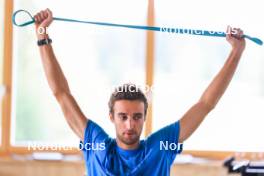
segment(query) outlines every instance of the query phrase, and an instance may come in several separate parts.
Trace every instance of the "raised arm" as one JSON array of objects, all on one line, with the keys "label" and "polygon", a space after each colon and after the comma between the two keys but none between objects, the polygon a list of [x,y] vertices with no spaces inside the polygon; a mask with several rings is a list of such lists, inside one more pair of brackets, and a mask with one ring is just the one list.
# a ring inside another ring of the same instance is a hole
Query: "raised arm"
[{"label": "raised arm", "polygon": [[242,38],[243,32],[239,29],[232,28],[228,27],[227,31],[227,35],[226,40],[230,43],[232,48],[230,53],[224,65],[220,71],[209,85],[201,97],[200,100],[189,109],[180,120],[180,133],[179,142],[182,142],[188,138],[198,127],[204,119],[209,112],[214,108],[224,93],[230,82],[234,74],[237,67],[242,54],[245,48],[245,40],[246,39]]},{"label": "raised arm", "polygon": [[[71,128],[76,134],[81,139],[83,140],[85,127],[88,119],[85,117],[71,93],[66,79],[60,66],[53,51],[52,44],[47,44],[45,45],[39,46],[40,53],[44,69],[48,82],[49,86],[61,107],[61,108],[68,123]],[[37,39],[40,40],[49,38],[48,33],[47,35],[45,31],[43,35],[43,30],[38,29],[47,29],[52,22],[53,17],[52,16],[52,12],[48,9],[44,10],[46,11],[41,11],[34,16],[35,20],[35,24],[37,35]]]}]

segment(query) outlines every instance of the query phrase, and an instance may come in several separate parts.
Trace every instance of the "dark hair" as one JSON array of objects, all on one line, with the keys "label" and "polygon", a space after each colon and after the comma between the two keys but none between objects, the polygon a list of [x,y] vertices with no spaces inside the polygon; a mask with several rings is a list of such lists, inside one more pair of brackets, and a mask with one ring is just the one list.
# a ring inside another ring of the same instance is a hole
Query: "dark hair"
[{"label": "dark hair", "polygon": [[113,107],[114,107],[114,103],[119,100],[138,100],[143,102],[144,104],[144,114],[146,115],[147,113],[148,103],[147,99],[145,95],[141,90],[139,87],[134,84],[130,84],[130,83],[128,84],[124,84],[115,88],[114,92],[111,95],[108,104],[109,108],[109,112],[112,114],[114,112]]}]

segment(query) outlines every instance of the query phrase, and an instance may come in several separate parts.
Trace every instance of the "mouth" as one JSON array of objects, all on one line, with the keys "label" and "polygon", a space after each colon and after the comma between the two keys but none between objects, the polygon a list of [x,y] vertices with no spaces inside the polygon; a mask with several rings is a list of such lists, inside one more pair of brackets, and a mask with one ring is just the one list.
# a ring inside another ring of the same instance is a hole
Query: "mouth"
[{"label": "mouth", "polygon": [[131,136],[135,135],[135,132],[124,132],[124,135],[127,136]]}]

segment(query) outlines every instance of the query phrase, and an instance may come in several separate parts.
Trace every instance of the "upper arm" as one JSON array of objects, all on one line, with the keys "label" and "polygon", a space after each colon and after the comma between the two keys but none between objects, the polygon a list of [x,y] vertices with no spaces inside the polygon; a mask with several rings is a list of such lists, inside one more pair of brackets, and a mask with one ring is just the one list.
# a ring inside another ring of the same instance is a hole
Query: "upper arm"
[{"label": "upper arm", "polygon": [[60,105],[64,115],[68,123],[71,128],[80,139],[83,140],[84,137],[84,133],[88,120],[82,112],[79,106],[72,95],[68,93],[62,93],[60,94],[55,96]]},{"label": "upper arm", "polygon": [[[178,145],[179,141],[178,142],[179,136],[179,132],[180,128],[179,121],[172,123],[160,129],[152,134],[145,140],[147,145],[147,147],[162,153],[166,155],[165,159],[166,158],[169,159],[170,162],[172,162],[177,154],[181,151],[180,145]],[[175,148],[173,147],[178,146]]]},{"label": "upper arm", "polygon": [[180,120],[180,131],[179,142],[181,142],[181,143],[189,137],[198,127],[206,116],[211,110],[212,108],[205,103],[201,101],[199,101],[199,102],[192,106],[183,116]]}]

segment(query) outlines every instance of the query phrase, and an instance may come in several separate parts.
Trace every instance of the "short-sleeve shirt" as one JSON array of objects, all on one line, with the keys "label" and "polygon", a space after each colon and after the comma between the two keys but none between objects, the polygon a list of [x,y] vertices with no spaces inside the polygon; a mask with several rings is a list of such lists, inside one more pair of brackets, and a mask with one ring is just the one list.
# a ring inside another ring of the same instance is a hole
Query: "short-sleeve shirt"
[{"label": "short-sleeve shirt", "polygon": [[80,143],[80,146],[83,151],[88,176],[98,176],[96,175],[105,176],[146,176],[144,175],[153,176],[170,176],[170,168],[177,154],[182,151],[182,146],[178,144],[179,132],[180,126],[178,121],[162,128],[145,139],[139,141],[139,145],[137,149],[130,150],[126,150],[119,147],[116,142],[116,139],[109,137],[107,133],[97,124],[91,120],[89,120],[86,127],[84,137],[84,141]]}]

